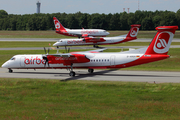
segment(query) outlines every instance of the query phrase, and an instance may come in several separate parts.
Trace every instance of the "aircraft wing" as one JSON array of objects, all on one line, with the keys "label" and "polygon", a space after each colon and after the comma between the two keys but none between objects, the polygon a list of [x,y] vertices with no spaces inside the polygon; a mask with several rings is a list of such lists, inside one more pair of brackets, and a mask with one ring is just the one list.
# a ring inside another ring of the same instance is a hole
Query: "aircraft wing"
[{"label": "aircraft wing", "polygon": [[49,63],[47,64],[57,64],[70,65],[74,63],[85,63],[90,61],[90,59],[89,58],[93,56],[92,53],[96,53],[104,51],[106,48],[102,49],[100,49],[87,51],[77,52],[73,52],[62,54],[50,54],[43,56],[44,60],[47,60],[45,61]]},{"label": "aircraft wing", "polygon": [[125,35],[115,36],[116,37],[126,37],[127,35],[126,33]]},{"label": "aircraft wing", "polygon": [[69,53],[65,54],[51,54],[52,56],[57,57],[63,57],[64,58],[73,57],[75,56]]},{"label": "aircraft wing", "polygon": [[91,50],[87,51],[77,52],[70,52],[73,53],[79,54],[88,53],[95,53],[102,52],[108,48],[103,48],[101,49]]}]

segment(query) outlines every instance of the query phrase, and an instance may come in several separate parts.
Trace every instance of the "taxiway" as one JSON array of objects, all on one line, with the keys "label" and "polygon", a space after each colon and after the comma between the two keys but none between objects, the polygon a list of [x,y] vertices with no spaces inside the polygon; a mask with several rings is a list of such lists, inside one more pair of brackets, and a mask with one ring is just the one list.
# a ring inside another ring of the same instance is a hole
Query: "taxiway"
[{"label": "taxiway", "polygon": [[87,72],[87,69],[75,69],[76,75],[75,77],[70,77],[69,75],[69,71],[68,71],[65,69],[37,69],[36,71],[31,69],[28,70],[24,69],[14,69],[14,71],[13,73],[9,73],[7,69],[3,68],[0,68],[0,78],[29,78],[48,79],[54,79],[62,81],[77,80],[85,80],[104,81],[116,81],[135,82],[139,82],[158,83],[180,83],[180,72],[174,72],[146,71],[133,71],[113,70],[95,70],[95,72],[91,74]]}]

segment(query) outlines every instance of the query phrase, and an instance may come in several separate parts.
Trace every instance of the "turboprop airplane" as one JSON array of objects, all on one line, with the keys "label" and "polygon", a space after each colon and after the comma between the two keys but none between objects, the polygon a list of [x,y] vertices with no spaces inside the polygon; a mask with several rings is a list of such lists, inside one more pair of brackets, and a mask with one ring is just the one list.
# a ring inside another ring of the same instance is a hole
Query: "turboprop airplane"
[{"label": "turboprop airplane", "polygon": [[99,37],[101,38],[93,37],[87,37],[79,39],[61,39],[52,45],[55,46],[58,48],[60,46],[72,46],[87,45],[94,45],[94,47],[97,47],[99,45],[103,45],[116,44],[126,42],[137,39],[137,37],[136,37],[138,33],[139,29],[141,25],[139,24],[133,24],[135,25],[131,25],[131,28],[128,34],[126,35],[122,35],[114,37]]},{"label": "turboprop airplane", "polygon": [[99,29],[70,29],[66,28],[60,23],[56,17],[53,17],[54,23],[56,29],[56,33],[57,33],[68,36],[79,37],[79,38],[82,37],[95,36],[93,37],[105,36],[109,35],[109,32],[105,31],[107,30]]},{"label": "turboprop airplane", "polygon": [[84,52],[73,52],[64,54],[60,54],[32,55],[16,55],[2,65],[3,68],[8,68],[10,73],[11,71],[12,73],[12,69],[57,69],[55,68],[63,69],[67,69],[67,67],[70,71],[69,75],[71,76],[75,76],[75,71],[74,73],[73,68],[87,68],[90,73],[93,73],[94,69],[111,69],[124,68],[143,64],[161,60],[171,57],[170,56],[166,54],[168,53],[172,40],[176,30],[178,29],[178,26],[159,26],[161,27],[156,27],[157,33],[148,47],[129,51],[119,52],[105,52],[100,53],[100,51],[106,50],[104,49],[93,50]]}]

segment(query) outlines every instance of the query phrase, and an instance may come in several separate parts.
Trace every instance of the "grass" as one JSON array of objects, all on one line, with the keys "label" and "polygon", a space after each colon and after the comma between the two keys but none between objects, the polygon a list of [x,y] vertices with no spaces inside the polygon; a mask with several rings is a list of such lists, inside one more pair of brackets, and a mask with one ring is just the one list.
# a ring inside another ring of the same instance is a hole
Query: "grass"
[{"label": "grass", "polygon": [[157,84],[125,82],[116,82],[94,81],[73,81],[63,82],[56,80],[27,79],[0,78],[0,119],[31,119],[35,120],[54,119],[52,120],[63,119],[70,120],[75,119],[82,120],[101,119],[105,120],[124,119],[139,119],[137,120],[143,119],[152,120],[156,119],[161,120],[176,119],[180,119],[179,115],[180,113],[180,84]]},{"label": "grass", "polygon": [[[0,31],[0,38],[73,38],[71,37],[70,37],[62,35],[55,33],[55,31]],[[137,39],[138,38],[153,38],[157,31],[153,30],[155,31],[141,31],[141,29],[138,33]],[[110,32],[110,35],[107,36],[109,37],[123,35],[128,33],[130,31],[107,31]],[[174,38],[180,38],[180,31],[178,30],[175,35]]]}]

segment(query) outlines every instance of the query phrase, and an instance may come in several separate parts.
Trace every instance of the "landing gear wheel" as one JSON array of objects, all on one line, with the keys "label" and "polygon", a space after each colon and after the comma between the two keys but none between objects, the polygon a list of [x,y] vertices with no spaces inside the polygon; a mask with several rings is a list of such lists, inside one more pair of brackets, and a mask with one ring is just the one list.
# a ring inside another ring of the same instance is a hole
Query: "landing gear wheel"
[{"label": "landing gear wheel", "polygon": [[12,73],[14,71],[11,69],[9,69],[9,73]]},{"label": "landing gear wheel", "polygon": [[88,69],[89,74],[90,73],[93,73],[94,71],[94,69]]},{"label": "landing gear wheel", "polygon": [[97,45],[93,45],[94,48],[99,48],[99,46]]},{"label": "landing gear wheel", "polygon": [[71,77],[75,76],[75,72],[73,71],[72,70],[69,74],[69,76],[73,76]]}]

